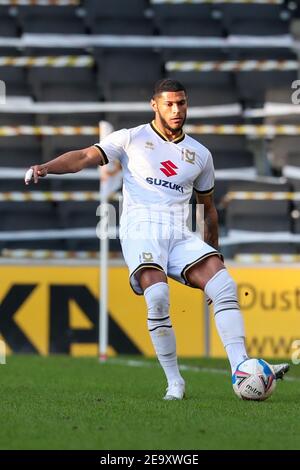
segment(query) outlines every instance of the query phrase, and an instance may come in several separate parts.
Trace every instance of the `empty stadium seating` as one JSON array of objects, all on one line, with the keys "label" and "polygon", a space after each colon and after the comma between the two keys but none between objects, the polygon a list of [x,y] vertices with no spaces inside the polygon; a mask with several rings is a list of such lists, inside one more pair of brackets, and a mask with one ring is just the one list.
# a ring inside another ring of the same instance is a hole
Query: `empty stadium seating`
[{"label": "empty stadium seating", "polygon": [[[283,199],[271,198],[257,200],[256,198],[251,196],[241,199],[237,196],[229,201],[226,212],[226,222],[228,231],[237,230],[256,232],[290,232],[292,227],[292,222],[291,215],[292,205],[290,199]],[[251,182],[242,181],[230,185],[229,190],[231,192],[245,191],[248,192],[284,192],[288,193],[291,189],[290,184],[280,184],[260,182]]]},{"label": "empty stadium seating", "polygon": [[272,36],[288,34],[289,32],[289,24],[290,12],[281,5],[261,4],[251,4],[247,5],[241,4],[222,4],[220,7],[225,28],[230,35],[246,35],[250,36],[254,35],[261,36]]},{"label": "empty stadium seating", "polygon": [[3,37],[16,37],[18,34],[18,25],[15,17],[12,13],[11,9],[6,6],[0,6],[0,36]]},{"label": "empty stadium seating", "polygon": [[67,35],[68,34],[85,34],[85,26],[82,18],[79,16],[78,11],[75,6],[57,6],[53,5],[47,6],[38,6],[38,5],[33,8],[32,6],[18,6],[18,18],[21,28],[24,33],[51,33]]},{"label": "empty stadium seating", "polygon": [[158,30],[161,35],[172,36],[190,36],[213,37],[222,37],[224,34],[222,22],[220,20],[213,17],[213,11],[211,5],[199,4],[192,4],[189,9],[184,5],[157,4],[159,5],[154,5],[154,11],[155,19]]},{"label": "empty stadium seating", "polygon": [[[2,57],[32,57],[89,56],[95,63],[91,66],[76,67],[34,66],[30,63],[15,66],[8,60],[0,63],[0,79],[5,81],[8,97],[30,97],[35,103],[78,102],[85,103],[150,101],[156,79],[168,76],[182,81],[186,86],[190,106],[212,106],[239,104],[241,109],[262,107],[266,101],[290,104],[291,84],[298,76],[298,71],[277,68],[267,71],[219,67],[231,61],[259,60],[258,65],[267,60],[299,60],[292,47],[264,47],[263,41],[272,38],[285,40],[289,37],[292,18],[298,14],[298,8],[291,9],[288,1],[281,5],[184,3],[167,3],[152,4],[150,0],[82,0],[78,6],[0,6],[0,48]],[[300,168],[299,136],[276,135],[266,138],[269,159],[272,173],[286,176],[287,183],[274,184],[254,181],[257,169],[257,158],[253,150],[253,138],[246,135],[196,134],[192,135],[211,150],[216,170],[226,172],[216,182],[215,200],[220,213],[221,233],[225,235],[235,230],[273,232],[300,233],[300,202],[296,200],[246,200],[233,199],[224,205],[224,197],[228,191],[299,191],[299,179],[291,168]],[[98,202],[1,202],[1,230],[95,227],[98,221],[95,212]],[[1,191],[26,191],[20,179],[6,179],[1,177],[1,167],[24,168],[34,163],[42,163],[65,151],[92,145],[99,136],[83,135],[79,132],[75,135],[0,135],[0,179]],[[97,126],[100,119],[107,119],[116,128],[131,127],[151,120],[153,112],[132,111],[129,106],[128,112],[50,113],[20,113],[17,105],[14,113],[0,112],[0,126],[39,125],[62,126]],[[15,240],[1,241],[0,246],[78,250],[85,249],[98,250],[99,242],[97,238],[76,238],[67,240],[63,237],[56,240]],[[29,191],[98,191],[98,180],[60,179],[46,179],[38,187],[32,187]],[[299,251],[295,243],[261,243],[231,245],[224,250],[229,257],[238,252],[295,253]],[[192,45],[188,41],[184,47],[176,47],[169,41],[147,47],[138,39],[129,46],[124,47],[123,38],[136,35],[157,40],[171,37],[176,40],[202,39],[224,41],[224,45],[206,47],[202,44]],[[167,65],[171,61],[180,62],[185,61],[210,62],[215,65],[208,72],[175,70],[169,71]],[[248,124],[241,114],[236,117],[208,117],[188,118],[187,124]],[[254,124],[299,124],[298,116],[279,116],[251,121]],[[43,41],[44,34],[61,34],[62,44],[50,46],[31,45],[27,37]],[[253,35],[262,37],[259,47],[241,47],[236,36],[244,40]],[[93,45],[73,46],[71,36],[94,39]],[[97,43],[104,35],[115,36],[112,43]],[[237,178],[237,171],[245,179],[250,168],[252,176],[247,182]],[[113,250],[120,250],[119,241],[115,240],[110,244]],[[21,46],[12,45],[5,39],[19,39]],[[235,41],[235,46],[231,48],[229,39]],[[291,170],[285,175],[285,167]]]},{"label": "empty stadium seating", "polygon": [[120,35],[124,34],[149,35],[153,34],[154,30],[154,25],[152,21],[152,18],[147,15],[147,2],[140,0],[131,0],[124,2],[106,0],[100,2],[96,0],[88,0],[85,2],[86,14],[86,20],[92,34],[116,34]]}]

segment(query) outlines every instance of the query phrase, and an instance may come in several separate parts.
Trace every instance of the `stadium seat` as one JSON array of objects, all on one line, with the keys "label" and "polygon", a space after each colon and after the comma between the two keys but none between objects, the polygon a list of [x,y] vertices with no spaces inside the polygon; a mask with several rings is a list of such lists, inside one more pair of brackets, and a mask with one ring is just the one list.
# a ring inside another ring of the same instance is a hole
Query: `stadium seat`
[{"label": "stadium seat", "polygon": [[[196,83],[192,84],[187,84],[187,88],[188,102],[190,106],[215,106],[233,104],[237,104],[239,100],[234,84],[227,86],[210,86],[209,84],[204,86]],[[184,76],[180,79],[184,80]]]},{"label": "stadium seat", "polygon": [[[153,113],[151,109],[149,103],[149,112],[134,112],[128,113],[124,112],[120,113],[106,113],[106,120],[112,124],[115,130],[126,128],[135,127],[142,124],[147,123],[152,121],[153,117]],[[148,96],[148,102],[150,99]],[[150,88],[149,91],[150,94]]]},{"label": "stadium seat", "polygon": [[[0,178],[1,176],[1,167],[18,167],[27,168],[25,167],[31,165],[35,162],[38,163],[42,163],[42,153],[41,138],[37,136],[16,135],[18,136],[0,136],[0,152],[1,156],[0,161]],[[24,113],[7,113],[0,113],[0,126],[17,126],[21,125],[36,126],[36,120],[35,115]]]},{"label": "stadium seat", "polygon": [[[271,88],[283,88],[290,89],[293,81],[297,79],[297,70],[275,70],[265,71],[255,70],[253,71],[237,71],[235,74],[237,89],[241,100],[248,106],[261,106],[265,101],[266,91]],[[232,59],[241,61],[250,60],[297,60],[296,54],[290,51],[278,48],[278,49],[252,49],[241,49],[232,53]]]},{"label": "stadium seat", "polygon": [[[55,67],[46,66],[42,67],[32,67],[28,69],[28,78],[32,89],[32,93],[37,101],[80,101],[93,102],[103,99],[102,93],[97,84],[95,67],[91,66],[81,67]],[[43,48],[33,47],[27,47],[24,53],[28,56],[38,57],[42,56],[51,57],[89,55],[88,52],[79,48],[69,48],[47,47]]]},{"label": "stadium seat", "polygon": [[217,6],[221,13],[224,26],[228,30],[228,34],[249,35],[266,35],[287,34],[289,26],[290,14],[288,10],[284,9],[282,5],[268,4],[260,4],[254,3],[247,5],[224,3]]},{"label": "stadium seat", "polygon": [[289,34],[289,23],[286,21],[278,19],[266,20],[257,18],[250,20],[244,20],[240,19],[232,21],[228,28],[228,34],[232,35],[247,36],[272,36],[285,35]]},{"label": "stadium seat", "polygon": [[160,35],[173,36],[189,36],[212,37],[220,37],[224,36],[223,26],[219,17],[214,17],[214,10],[211,5],[199,4],[175,4],[163,3],[153,5],[154,18]]},{"label": "stadium seat", "polygon": [[104,94],[106,101],[145,101],[150,100],[153,92],[153,83],[160,77],[162,72],[160,54],[148,49],[128,49],[126,48],[122,49],[118,48],[115,50],[105,50],[103,54],[99,56],[95,50],[95,56],[100,65],[99,66],[98,81],[104,90]]},{"label": "stadium seat", "polygon": [[96,235],[96,228],[99,218],[96,214],[96,210],[100,203],[96,201],[65,201],[63,202],[58,202],[58,212],[60,220],[61,226],[64,228],[95,228],[95,237]]},{"label": "stadium seat", "polygon": [[151,19],[131,19],[127,21],[123,19],[108,19],[101,17],[93,17],[89,22],[89,26],[92,34],[103,35],[143,35],[150,36],[153,34],[154,28]]},{"label": "stadium seat", "polygon": [[211,37],[223,37],[224,35],[223,27],[221,22],[217,20],[210,18],[203,19],[195,18],[188,18],[184,19],[180,18],[173,18],[171,22],[169,18],[160,19],[158,23],[158,30],[160,35],[165,36],[171,36],[180,37],[188,36]]},{"label": "stadium seat", "polygon": [[101,97],[98,92],[95,73],[93,69],[80,67],[75,70],[71,67],[62,67],[58,68],[50,67],[43,67],[39,68],[31,68],[29,71],[29,80],[32,85],[34,95],[37,101],[82,101],[89,102],[98,101]]},{"label": "stadium seat", "polygon": [[270,36],[285,35],[289,34],[289,29],[291,16],[290,12],[279,5],[264,4],[253,4],[249,5],[240,5],[226,4],[219,6],[222,12],[223,22],[226,29],[229,35],[266,36]]},{"label": "stadium seat", "polygon": [[41,230],[60,228],[59,220],[56,212],[55,203],[49,202],[1,202],[1,214],[0,227],[1,231],[26,230],[34,230],[43,229]]},{"label": "stadium seat", "polygon": [[289,201],[263,201],[247,200],[243,201],[235,200],[228,204],[226,215],[226,222],[228,231],[233,230],[268,232],[291,232],[290,205]]},{"label": "stadium seat", "polygon": [[52,5],[50,6],[20,6],[18,9],[18,17],[23,33],[51,33],[68,35],[67,34],[85,34],[85,26],[82,18],[79,16],[78,11],[75,6],[58,6]]},{"label": "stadium seat", "polygon": [[55,136],[44,136],[42,141],[43,147],[42,156],[43,162],[47,161],[69,151],[74,150],[81,149],[92,145],[100,139],[96,136],[74,135],[59,135]]},{"label": "stadium seat", "polygon": [[240,169],[253,168],[254,170],[255,165],[254,158],[253,154],[248,150],[245,149],[241,150],[234,150],[229,149],[222,151],[215,150],[213,156],[214,163],[215,169]]},{"label": "stadium seat", "polygon": [[187,19],[198,19],[205,20],[213,17],[213,9],[210,5],[203,3],[176,3],[163,2],[161,3],[153,4],[152,7],[156,21],[167,20],[171,22],[175,19],[181,19],[183,22]]},{"label": "stadium seat", "polygon": [[10,137],[11,136],[0,137],[0,142],[1,166],[10,167],[12,166],[25,168],[32,165],[34,163],[42,163],[42,155],[41,138],[37,136],[31,136],[21,135]]},{"label": "stadium seat", "polygon": [[118,0],[101,0],[101,2],[98,0],[84,0],[84,7],[88,16],[95,16],[100,15],[106,18],[122,18],[131,19],[133,18],[140,19],[144,18],[147,14],[147,10],[149,6],[147,0],[126,0],[126,2],[121,2]]},{"label": "stadium seat", "polygon": [[[214,71],[206,72],[192,71],[188,72],[180,71],[170,71],[166,70],[165,74],[171,78],[176,79],[184,83],[186,88],[190,106],[216,106],[224,104],[232,104],[238,102],[238,97],[234,80],[234,74],[231,72],[224,72]],[[213,49],[190,50],[172,49],[165,49],[162,54],[165,65],[169,61],[190,61],[213,62],[215,61],[220,62],[228,59],[228,54],[222,51]]]},{"label": "stadium seat", "polygon": [[[0,65],[0,79],[5,82],[6,88],[6,96],[30,96],[31,92],[30,87],[28,81],[27,69],[24,67],[8,65]],[[1,48],[1,55],[8,57],[14,57],[18,58],[22,55],[16,49],[8,48]]]},{"label": "stadium seat", "polygon": [[11,11],[12,10],[8,8],[3,6],[0,6],[0,37],[14,37],[18,36],[18,26],[14,15],[12,15]]},{"label": "stadium seat", "polygon": [[154,31],[154,27],[151,16],[147,15],[147,2],[140,0],[129,0],[125,2],[120,2],[117,0],[102,0],[101,2],[93,0],[87,0],[84,5],[86,10],[86,20],[92,34],[112,34],[121,35],[125,34],[130,35],[152,35]]},{"label": "stadium seat", "polygon": [[[216,156],[217,162],[223,165],[221,162],[222,156],[225,152],[229,156],[233,151],[236,156],[235,162],[237,163],[239,152],[242,156],[244,154],[247,147],[247,140],[245,136],[241,135],[233,135],[211,134],[191,134],[192,138],[193,137],[207,147],[208,147],[214,157],[216,153],[220,153],[220,157]],[[219,168],[223,167],[224,166],[220,166]]]},{"label": "stadium seat", "polygon": [[[3,126],[13,126],[26,125],[33,126],[37,125],[37,119],[35,115],[31,113],[18,113],[17,111],[15,112],[0,112],[0,125]],[[0,141],[1,143],[1,138]],[[0,110],[1,111],[1,107]]]},{"label": "stadium seat", "polygon": [[[184,71],[176,70],[170,71],[166,69],[166,74],[170,75],[173,79],[176,79],[184,83],[187,89],[191,86],[195,87],[197,85],[198,88],[205,87],[218,87],[227,88],[233,86],[233,73],[226,71],[210,71],[206,72],[196,71]],[[187,51],[184,49],[170,49],[165,50],[162,55],[166,65],[168,61],[182,62],[180,61],[220,62],[228,60],[229,58],[228,54],[218,49],[199,49]]]},{"label": "stadium seat", "polygon": [[[77,135],[63,135],[43,136],[42,141],[42,160],[45,162],[63,153],[73,150],[84,148],[94,144],[100,140],[98,134],[94,135]],[[38,125],[61,126],[87,126],[98,127],[100,120],[105,116],[100,113],[64,113],[60,114],[40,114],[37,118]]]},{"label": "stadium seat", "polygon": [[[231,199],[228,204],[226,214],[226,223],[228,231],[235,230],[269,232],[291,232],[291,212],[292,206],[289,200],[272,199],[268,200],[242,199]],[[275,191],[286,192],[290,192],[290,185],[286,184],[265,183],[257,182],[240,182],[230,186],[229,191],[236,191],[271,192]]]}]

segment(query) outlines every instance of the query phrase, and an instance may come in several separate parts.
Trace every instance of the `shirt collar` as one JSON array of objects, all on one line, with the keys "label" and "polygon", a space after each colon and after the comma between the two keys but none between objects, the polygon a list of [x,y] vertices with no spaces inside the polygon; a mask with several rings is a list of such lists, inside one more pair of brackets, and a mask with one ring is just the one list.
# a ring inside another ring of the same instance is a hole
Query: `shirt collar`
[{"label": "shirt collar", "polygon": [[185,135],[181,129],[181,131],[180,135],[173,140],[171,141],[161,132],[155,124],[154,119],[150,124],[151,127],[154,132],[165,141],[168,142],[176,143],[176,144],[182,141],[185,137]]}]

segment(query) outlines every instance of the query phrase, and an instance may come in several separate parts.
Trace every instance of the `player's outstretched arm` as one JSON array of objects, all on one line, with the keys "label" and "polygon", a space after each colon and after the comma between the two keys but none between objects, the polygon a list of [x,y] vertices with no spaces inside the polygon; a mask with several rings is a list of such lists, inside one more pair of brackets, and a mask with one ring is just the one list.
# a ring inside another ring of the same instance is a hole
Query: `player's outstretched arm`
[{"label": "player's outstretched arm", "polygon": [[80,171],[84,168],[97,165],[103,165],[104,161],[104,157],[100,151],[100,150],[93,146],[79,150],[71,151],[64,154],[41,165],[34,165],[25,173],[25,184],[27,185],[31,182],[38,183],[39,178],[47,176],[47,174],[56,174],[75,173]]}]

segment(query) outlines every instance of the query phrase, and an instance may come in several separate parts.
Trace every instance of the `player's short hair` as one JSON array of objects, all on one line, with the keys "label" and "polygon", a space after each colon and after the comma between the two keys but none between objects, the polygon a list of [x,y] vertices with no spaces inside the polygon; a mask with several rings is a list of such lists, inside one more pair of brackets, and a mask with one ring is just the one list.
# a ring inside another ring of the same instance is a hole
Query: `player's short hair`
[{"label": "player's short hair", "polygon": [[159,95],[164,92],[173,92],[184,91],[186,94],[186,90],[184,86],[179,81],[172,79],[165,78],[160,80],[155,83],[153,97],[155,97]]}]

